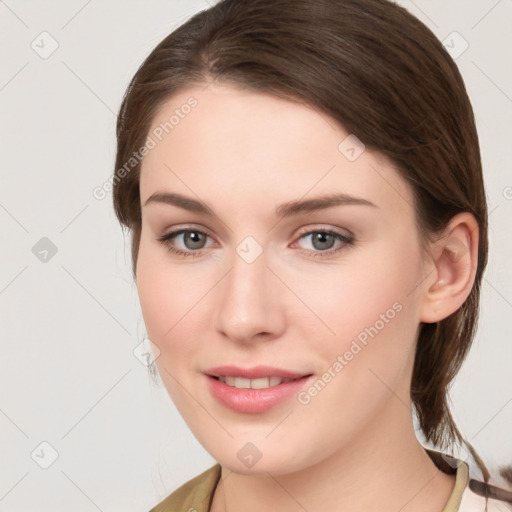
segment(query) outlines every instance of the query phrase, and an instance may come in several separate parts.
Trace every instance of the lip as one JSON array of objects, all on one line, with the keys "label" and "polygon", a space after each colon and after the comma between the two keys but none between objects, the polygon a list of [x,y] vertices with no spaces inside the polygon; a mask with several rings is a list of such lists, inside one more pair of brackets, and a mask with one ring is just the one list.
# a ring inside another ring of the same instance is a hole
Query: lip
[{"label": "lip", "polygon": [[297,379],[312,374],[310,373],[301,373],[275,367],[267,366],[257,366],[250,368],[243,368],[232,365],[226,365],[209,369],[203,372],[207,375],[216,377],[223,376],[229,376],[253,379],[265,377],[276,376],[283,378],[288,378]]},{"label": "lip", "polygon": [[[210,369],[204,372],[209,390],[213,397],[222,405],[236,412],[253,414],[262,413],[276,407],[301,391],[313,378],[313,374],[304,374],[268,366],[261,366],[250,368],[241,368],[233,366],[223,366]],[[225,375],[252,379],[273,376],[297,379],[290,382],[280,384],[263,389],[241,389],[230,386],[216,379],[216,377]]]}]

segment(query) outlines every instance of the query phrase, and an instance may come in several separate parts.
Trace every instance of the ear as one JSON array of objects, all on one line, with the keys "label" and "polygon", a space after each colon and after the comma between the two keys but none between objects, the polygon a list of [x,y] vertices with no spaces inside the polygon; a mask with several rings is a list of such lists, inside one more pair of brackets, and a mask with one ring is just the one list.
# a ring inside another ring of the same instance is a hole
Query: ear
[{"label": "ear", "polygon": [[468,212],[463,212],[453,217],[446,228],[441,238],[432,243],[430,247],[435,266],[430,272],[424,283],[423,299],[420,312],[420,321],[427,323],[435,323],[447,317],[459,309],[470,293],[474,282],[478,261],[478,247],[479,233],[478,224],[474,216]]}]

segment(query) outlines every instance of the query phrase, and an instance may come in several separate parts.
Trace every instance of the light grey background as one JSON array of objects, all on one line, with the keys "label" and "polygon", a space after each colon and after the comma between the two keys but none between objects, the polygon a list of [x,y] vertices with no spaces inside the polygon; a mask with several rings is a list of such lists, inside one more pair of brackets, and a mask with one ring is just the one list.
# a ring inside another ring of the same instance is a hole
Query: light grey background
[{"label": "light grey background", "polygon": [[[116,1],[80,0],[56,1],[0,0],[0,69],[1,147],[0,212],[1,253],[0,280],[1,347],[0,386],[0,511],[146,511],[183,482],[198,474],[214,462],[191,434],[162,387],[152,385],[147,367],[132,353],[146,336],[135,287],[131,277],[129,238],[125,239],[113,213],[111,195],[97,201],[91,192],[112,176],[115,150],[115,116],[127,84],[143,60],[159,41],[194,13],[209,6],[203,1]],[[512,462],[512,326],[512,236],[512,150],[511,0],[488,0],[404,0],[400,2],[457,52],[469,47],[456,58],[474,106],[481,143],[490,213],[490,260],[484,282],[481,322],[474,347],[452,390],[453,410],[460,429],[490,466]]]}]

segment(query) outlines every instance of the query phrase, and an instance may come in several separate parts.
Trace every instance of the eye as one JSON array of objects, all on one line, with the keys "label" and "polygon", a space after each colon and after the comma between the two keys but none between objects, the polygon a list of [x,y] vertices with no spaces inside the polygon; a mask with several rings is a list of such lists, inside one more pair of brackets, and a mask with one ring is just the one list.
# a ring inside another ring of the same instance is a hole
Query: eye
[{"label": "eye", "polygon": [[210,238],[207,234],[202,231],[195,229],[180,229],[166,234],[156,239],[167,247],[170,252],[184,256],[196,256],[200,254],[200,250],[205,248],[207,239]]},{"label": "eye", "polygon": [[[167,250],[171,253],[186,257],[196,257],[202,255],[202,249],[208,248],[207,241],[212,238],[206,233],[197,229],[183,228],[163,235],[157,238],[159,242],[166,246]],[[345,235],[336,231],[329,229],[318,229],[306,232],[301,235],[296,243],[303,240],[309,240],[309,247],[304,250],[309,254],[315,256],[328,256],[338,252],[354,244],[354,237]]]},{"label": "eye", "polygon": [[314,256],[322,256],[331,255],[353,244],[354,240],[353,236],[347,236],[334,230],[326,229],[319,229],[306,232],[300,236],[299,241],[304,240],[309,240],[307,248],[308,252],[312,252]]}]

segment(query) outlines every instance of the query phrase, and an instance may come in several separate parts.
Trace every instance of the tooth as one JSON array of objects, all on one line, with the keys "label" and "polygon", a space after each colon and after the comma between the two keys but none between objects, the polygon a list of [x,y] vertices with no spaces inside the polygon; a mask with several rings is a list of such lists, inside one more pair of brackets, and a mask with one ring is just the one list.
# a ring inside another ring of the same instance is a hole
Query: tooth
[{"label": "tooth", "polygon": [[251,388],[251,381],[250,379],[237,377],[236,379],[235,377],[235,387],[240,388]]},{"label": "tooth", "polygon": [[225,379],[225,383],[230,386],[235,386],[235,384],[236,378],[234,377],[226,376]]},{"label": "tooth", "polygon": [[218,380],[230,386],[235,387],[241,389],[263,389],[285,383],[295,380],[290,378],[282,378],[277,376],[267,377],[252,379],[243,378],[239,377],[225,376],[219,376]]},{"label": "tooth", "polygon": [[263,378],[251,379],[251,388],[254,389],[261,389],[269,387],[269,378],[264,377],[266,378]]},{"label": "tooth", "polygon": [[275,377],[270,377],[269,381],[269,385],[272,386],[274,386],[280,384],[283,379],[281,377],[273,376]]}]

